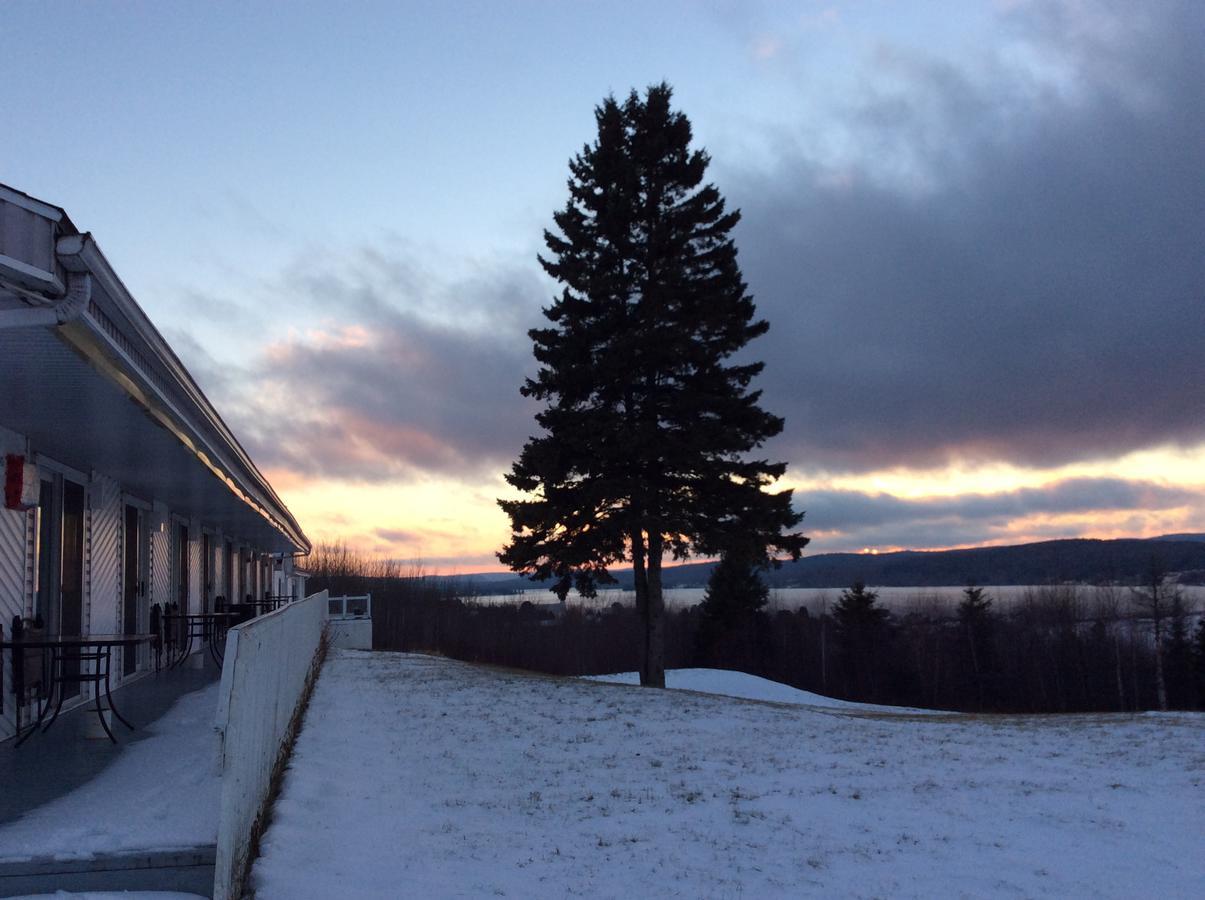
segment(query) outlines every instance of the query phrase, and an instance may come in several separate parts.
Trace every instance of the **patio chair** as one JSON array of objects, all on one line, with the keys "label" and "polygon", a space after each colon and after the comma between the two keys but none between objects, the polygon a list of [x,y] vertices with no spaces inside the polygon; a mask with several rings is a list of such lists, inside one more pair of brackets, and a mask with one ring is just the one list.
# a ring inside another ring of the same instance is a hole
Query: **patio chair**
[{"label": "patio chair", "polygon": [[[28,649],[23,651],[23,679],[26,690],[32,692],[32,696],[40,699],[44,692],[46,681],[46,651],[42,649]],[[22,620],[22,640],[37,641],[45,638],[45,626],[40,614],[32,619],[26,618]]]},{"label": "patio chair", "polygon": [[255,604],[251,602],[239,604],[230,604],[228,608],[229,612],[236,616],[231,622],[231,626],[241,624],[255,617],[257,612]]},{"label": "patio chair", "polygon": [[161,668],[163,646],[162,627],[162,609],[159,603],[154,603],[150,611],[150,631],[153,636],[152,641],[152,649],[155,659],[155,669],[158,673]]}]

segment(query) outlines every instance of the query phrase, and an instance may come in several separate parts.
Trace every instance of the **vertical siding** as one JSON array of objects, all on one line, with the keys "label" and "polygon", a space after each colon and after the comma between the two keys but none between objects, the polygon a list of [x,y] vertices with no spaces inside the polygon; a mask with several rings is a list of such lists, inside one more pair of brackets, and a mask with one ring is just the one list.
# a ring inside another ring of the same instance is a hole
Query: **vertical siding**
[{"label": "vertical siding", "polygon": [[90,593],[90,633],[115,633],[121,631],[121,561],[122,510],[120,488],[116,480],[94,473],[92,479],[89,577]]},{"label": "vertical siding", "polygon": [[[9,634],[13,617],[26,614],[25,604],[32,568],[32,558],[27,558],[29,537],[28,522],[32,514],[0,508],[0,622],[3,626],[5,635]],[[5,453],[25,453],[24,439],[14,432],[0,428],[0,475],[3,471]]]},{"label": "vertical siding", "polygon": [[[26,584],[26,524],[29,514],[3,509],[0,512],[0,622],[3,626],[6,639],[10,634],[11,624],[14,616],[23,615]],[[11,678],[10,655],[6,652],[0,655],[0,665],[4,665],[4,713],[0,721],[0,741],[15,733],[15,706]]]},{"label": "vertical siding", "polygon": [[6,636],[10,632],[12,617],[25,614],[24,605],[26,589],[26,546],[27,542],[26,525],[28,514],[0,508],[0,622],[4,627]]},{"label": "vertical siding", "polygon": [[148,526],[151,530],[150,539],[150,583],[151,589],[150,604],[159,603],[162,607],[174,599],[171,595],[171,549],[170,518],[166,513],[156,510],[147,515]]},{"label": "vertical siding", "polygon": [[188,564],[189,568],[189,606],[192,613],[201,612],[203,608],[202,598],[204,590],[201,557],[203,548],[202,531],[200,522],[194,519],[187,523],[189,531]]}]

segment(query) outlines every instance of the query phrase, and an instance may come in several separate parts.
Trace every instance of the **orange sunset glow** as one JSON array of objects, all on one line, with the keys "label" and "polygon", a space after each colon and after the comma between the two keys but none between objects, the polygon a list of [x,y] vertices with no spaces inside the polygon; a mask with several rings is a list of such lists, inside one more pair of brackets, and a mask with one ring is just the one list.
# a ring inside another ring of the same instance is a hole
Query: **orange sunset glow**
[{"label": "orange sunset glow", "polygon": [[[494,500],[513,493],[500,477],[470,482],[449,478],[426,478],[416,482],[371,484],[308,478],[285,469],[273,469],[266,473],[288,505],[305,521],[312,536],[319,541],[344,541],[371,554],[420,564],[425,572],[456,574],[501,571],[494,554],[509,536],[508,523]],[[895,469],[850,476],[801,479],[789,472],[783,486],[794,488],[798,506],[807,511],[809,494],[821,490],[918,501],[921,506],[913,517],[925,522],[924,502],[959,497],[999,498],[1023,488],[1039,489],[1075,479],[1123,479],[1151,486],[1190,485],[1205,494],[1205,446],[1189,450],[1167,448],[1137,452],[1117,460],[1079,463],[1048,469],[1029,469],[1001,464],[912,472]],[[858,545],[856,527],[828,527],[819,515],[808,513],[802,529],[813,538],[808,553],[839,552],[881,553],[904,549],[933,550],[1019,543],[1065,537],[1123,538],[1205,530],[1201,506],[1188,494],[1182,504],[1148,509],[1091,509],[1064,513],[1038,512],[1007,515],[993,521],[991,535],[980,541],[939,540],[930,543]],[[955,529],[963,518],[938,512],[936,519]]]}]

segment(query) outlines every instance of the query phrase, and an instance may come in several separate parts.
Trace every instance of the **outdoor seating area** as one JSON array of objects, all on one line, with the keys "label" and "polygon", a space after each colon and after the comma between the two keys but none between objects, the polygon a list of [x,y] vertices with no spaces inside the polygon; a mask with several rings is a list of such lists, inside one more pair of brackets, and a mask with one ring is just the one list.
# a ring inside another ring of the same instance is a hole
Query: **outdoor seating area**
[{"label": "outdoor seating area", "polygon": [[22,619],[14,619],[12,636],[6,641],[0,632],[0,713],[3,713],[3,652],[9,650],[14,697],[25,699],[32,695],[37,707],[37,716],[22,731],[19,705],[17,711],[17,734],[13,747],[19,747],[34,733],[49,730],[58,719],[68,698],[77,696],[89,684],[93,686],[94,714],[111,742],[117,743],[109,721],[113,716],[132,731],[134,725],[119,712],[112,696],[111,672],[114,648],[131,649],[140,644],[156,641],[152,634],[121,635],[103,634],[72,636],[47,636],[40,633],[26,637]]},{"label": "outdoor seating area", "polygon": [[221,671],[207,664],[201,668],[165,669],[130,682],[114,692],[123,715],[136,727],[123,734],[120,742],[111,742],[100,728],[92,704],[84,704],[62,712],[53,728],[40,732],[19,749],[14,739],[0,745],[0,778],[5,786],[0,795],[0,826],[85,785],[129,748],[153,735],[155,724],[181,697],[216,683]]},{"label": "outdoor seating area", "polygon": [[177,667],[191,655],[195,639],[198,648],[205,647],[215,664],[220,667],[222,663],[224,639],[229,627],[249,618],[239,611],[227,610],[214,612],[180,613],[174,604],[169,604],[169,610],[162,615],[164,642],[169,667]]},{"label": "outdoor seating area", "polygon": [[0,896],[35,894],[59,890],[80,891],[173,889],[208,895],[212,881],[218,775],[213,720],[220,672],[210,664],[198,669],[183,667],[141,677],[114,692],[123,714],[138,726],[115,745],[99,732],[93,712],[86,706],[63,712],[55,726],[18,750],[0,744],[0,776],[6,788],[0,793]]},{"label": "outdoor seating area", "polygon": [[[216,598],[217,611],[196,613],[180,612],[177,604],[169,603],[164,610],[156,603],[150,609],[150,632],[135,634],[101,634],[70,636],[47,636],[44,629],[15,616],[8,635],[0,624],[0,716],[4,713],[5,680],[7,671],[13,698],[17,698],[16,731],[10,744],[18,749],[35,734],[49,732],[63,714],[64,704],[90,714],[110,743],[119,743],[113,729],[113,718],[131,732],[138,726],[119,710],[113,696],[114,651],[132,652],[142,645],[151,647],[155,677],[165,670],[176,670],[199,652],[202,666],[207,655],[219,672],[223,663],[226,634],[230,627],[275,610],[292,601],[293,597],[267,595],[259,601],[227,605],[222,597]],[[22,707],[36,711],[22,722]]]},{"label": "outdoor seating area", "polygon": [[[245,847],[247,830],[261,806],[266,785],[247,792],[251,771],[265,777],[295,714],[304,686],[315,674],[328,621],[326,592],[295,602],[263,604],[270,611],[246,619],[230,611],[195,615],[152,609],[155,631],[147,636],[159,665],[121,683],[104,681],[105,672],[119,670],[123,636],[97,636],[86,648],[116,637],[108,668],[97,659],[78,659],[81,671],[60,676],[53,692],[43,696],[43,680],[24,690],[40,713],[24,723],[16,738],[0,743],[0,775],[7,787],[0,794],[0,897],[54,891],[173,890],[208,896],[218,890],[215,871],[228,883],[231,848]],[[0,666],[11,679],[13,667],[43,670],[56,652],[19,629],[18,640],[5,640]],[[228,794],[246,807],[235,825],[220,826],[219,810],[229,806]],[[90,685],[88,697],[70,692]],[[66,693],[70,701],[59,709],[59,697]],[[101,720],[112,715],[111,731]],[[67,653],[66,670],[75,660]]]}]

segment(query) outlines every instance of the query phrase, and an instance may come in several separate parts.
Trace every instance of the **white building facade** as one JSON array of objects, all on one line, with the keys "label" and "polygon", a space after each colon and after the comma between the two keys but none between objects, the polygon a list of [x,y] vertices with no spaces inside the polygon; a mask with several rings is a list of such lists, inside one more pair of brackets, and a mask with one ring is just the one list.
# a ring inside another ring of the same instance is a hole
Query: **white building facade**
[{"label": "white building facade", "polygon": [[[5,478],[4,504],[0,511],[0,623],[9,637],[14,618],[40,622],[49,635],[140,634],[149,630],[151,606],[177,603],[181,611],[212,611],[220,600],[304,595],[303,577],[294,561],[311,549],[301,528],[116,274],[89,233],[80,233],[61,209],[0,184],[0,458]],[[114,663],[113,684],[139,676],[153,667],[148,645]],[[12,695],[12,679],[5,671],[0,741],[13,734],[18,698]]]}]

